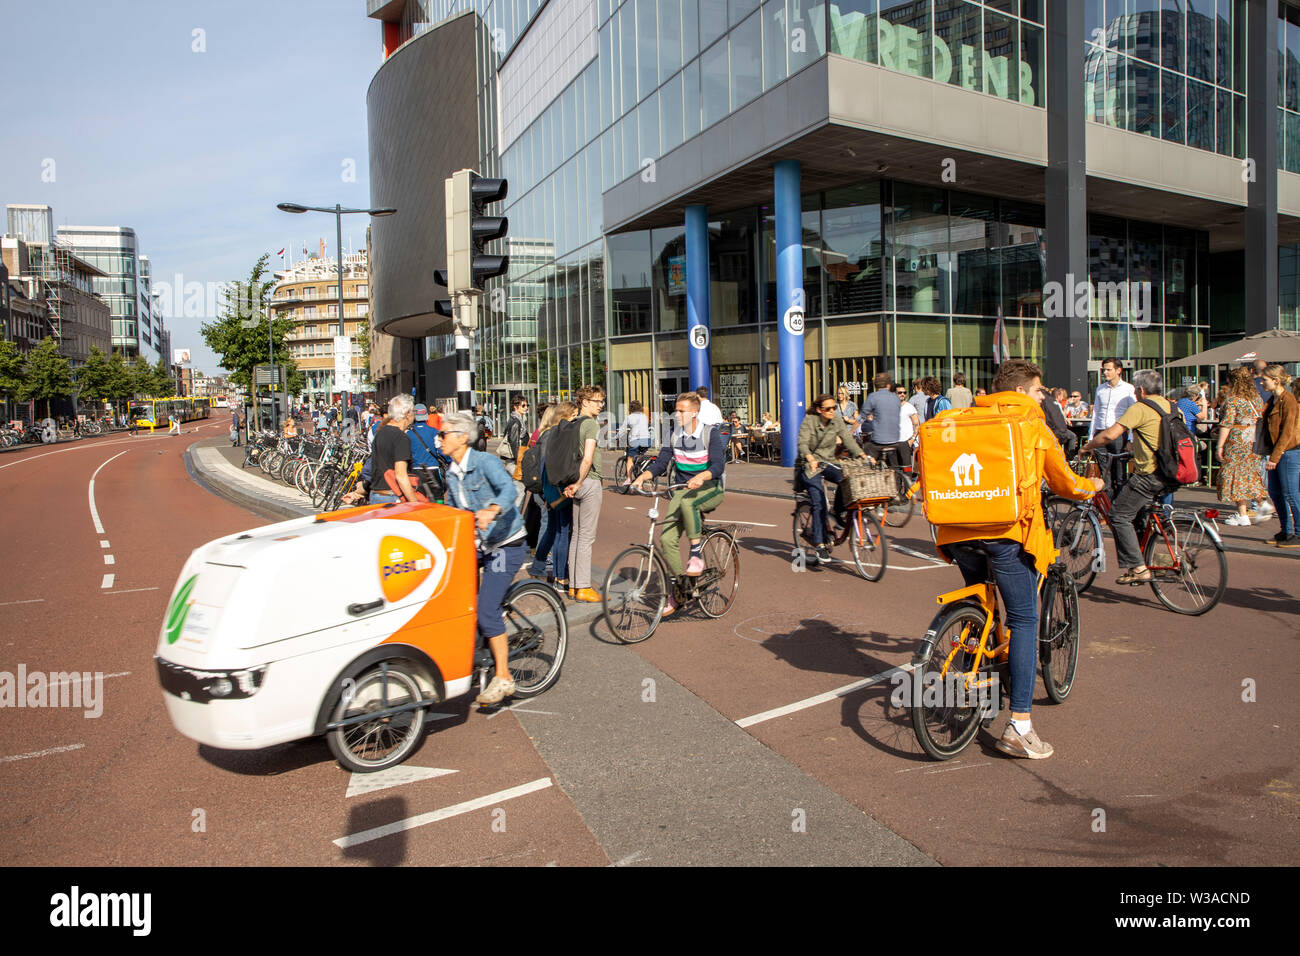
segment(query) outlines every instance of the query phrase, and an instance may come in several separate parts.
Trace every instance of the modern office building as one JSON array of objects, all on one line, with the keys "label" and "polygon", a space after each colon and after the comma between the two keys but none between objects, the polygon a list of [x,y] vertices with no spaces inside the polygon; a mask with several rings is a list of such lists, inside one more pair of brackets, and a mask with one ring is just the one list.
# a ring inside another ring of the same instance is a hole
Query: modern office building
[{"label": "modern office building", "polygon": [[119,226],[59,226],[58,237],[75,251],[78,256],[98,268],[103,275],[95,280],[95,290],[109,305],[112,318],[112,348],[123,352],[128,360],[136,356],[152,364],[163,354],[159,348],[162,326],[161,312],[155,317],[151,288],[150,267],[147,256],[139,255],[136,234],[132,228]]},{"label": "modern office building", "polygon": [[277,281],[269,304],[274,319],[291,318],[296,324],[287,339],[291,356],[307,378],[304,400],[330,402],[340,398],[343,392],[363,393],[371,390],[368,367],[358,343],[369,333],[369,275],[367,255],[364,251],[344,256],[343,285],[345,334],[351,339],[347,375],[336,375],[335,340],[339,333],[338,260],[325,258],[313,256],[289,268],[275,272]]},{"label": "modern office building", "polygon": [[1249,331],[1298,327],[1300,279],[1300,4],[1268,0],[576,0],[367,0],[367,15],[381,21],[383,61],[368,90],[372,202],[400,212],[373,224],[375,327],[426,342],[430,370],[440,358],[451,321],[432,315],[430,271],[445,262],[442,179],[463,166],[508,178],[511,264],[503,309],[484,308],[477,337],[479,390],[531,382],[538,398],[565,397],[586,381],[606,383],[613,412],[633,398],[665,410],[679,389],[707,381],[749,421],[765,410],[798,421],[810,396],[890,370],[899,379],[964,372],[972,388],[989,386],[997,354],[1042,361],[1051,384],[1089,387],[1101,358],[1115,356],[1136,367],[1154,367]]},{"label": "modern office building", "polygon": [[[62,241],[28,241],[21,236],[5,235],[0,241],[9,296],[5,317],[4,337],[25,354],[47,337],[57,339],[60,351],[74,368],[85,363],[93,347],[107,354],[110,348],[110,315],[108,306],[93,290],[103,273],[76,255]],[[14,228],[23,228],[27,224],[10,218]],[[37,230],[32,234],[49,236],[50,232]]]}]

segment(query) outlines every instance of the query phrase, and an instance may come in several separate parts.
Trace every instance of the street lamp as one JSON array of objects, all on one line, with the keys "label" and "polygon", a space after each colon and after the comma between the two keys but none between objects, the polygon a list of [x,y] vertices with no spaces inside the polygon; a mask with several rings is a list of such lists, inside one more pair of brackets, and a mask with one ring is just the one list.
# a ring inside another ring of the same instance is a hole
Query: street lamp
[{"label": "street lamp", "polygon": [[285,202],[277,204],[277,208],[287,213],[300,214],[310,211],[336,214],[336,229],[338,264],[339,336],[346,336],[344,321],[343,266],[343,258],[341,234],[341,219],[343,214],[365,214],[376,217],[393,215],[397,210],[392,207],[383,207],[368,209],[345,208],[338,204],[333,207],[315,207],[294,203]]}]

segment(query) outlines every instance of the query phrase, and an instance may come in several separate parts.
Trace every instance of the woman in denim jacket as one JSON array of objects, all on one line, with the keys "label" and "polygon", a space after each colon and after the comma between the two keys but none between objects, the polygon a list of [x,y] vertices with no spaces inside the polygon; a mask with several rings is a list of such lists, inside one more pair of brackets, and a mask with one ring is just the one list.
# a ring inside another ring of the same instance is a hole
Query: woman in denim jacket
[{"label": "woman in denim jacket", "polygon": [[499,458],[472,448],[478,438],[479,428],[473,416],[466,412],[457,412],[443,417],[442,450],[452,460],[447,472],[446,504],[474,513],[483,570],[477,598],[477,621],[479,632],[487,641],[494,658],[496,671],[492,681],[476,701],[482,705],[498,704],[515,692],[515,685],[508,668],[508,650],[501,605],[504,594],[527,556],[525,524],[516,504],[516,485]]}]

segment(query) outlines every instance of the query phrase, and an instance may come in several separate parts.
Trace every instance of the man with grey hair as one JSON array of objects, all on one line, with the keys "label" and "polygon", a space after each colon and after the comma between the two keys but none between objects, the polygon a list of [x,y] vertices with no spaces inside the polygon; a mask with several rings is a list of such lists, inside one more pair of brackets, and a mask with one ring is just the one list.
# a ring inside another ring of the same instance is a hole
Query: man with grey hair
[{"label": "man with grey hair", "polygon": [[1132,445],[1134,472],[1115,498],[1110,512],[1110,523],[1114,534],[1119,565],[1127,570],[1117,579],[1117,583],[1137,586],[1149,583],[1153,575],[1143,562],[1134,521],[1138,513],[1158,498],[1170,500],[1176,487],[1167,483],[1157,471],[1155,454],[1158,447],[1163,417],[1172,413],[1173,407],[1163,395],[1163,378],[1155,369],[1144,369],[1134,375],[1134,386],[1137,400],[1129,406],[1112,426],[1094,435],[1082,451],[1089,451],[1120,438],[1126,430],[1132,430],[1134,438]]},{"label": "man with grey hair", "polygon": [[[387,503],[402,500],[417,501],[415,489],[409,477],[412,455],[409,437],[405,434],[414,421],[414,399],[408,394],[398,394],[388,401],[388,422],[376,431],[372,446],[370,503]],[[392,488],[386,481],[385,474],[388,470],[394,471],[397,488]]]}]

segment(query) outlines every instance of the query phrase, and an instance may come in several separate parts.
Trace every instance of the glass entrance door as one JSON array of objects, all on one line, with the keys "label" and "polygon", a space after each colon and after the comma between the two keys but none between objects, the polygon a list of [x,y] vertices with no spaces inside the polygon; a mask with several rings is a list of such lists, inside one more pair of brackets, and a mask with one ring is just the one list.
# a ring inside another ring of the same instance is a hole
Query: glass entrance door
[{"label": "glass entrance door", "polygon": [[651,423],[661,443],[670,441],[673,417],[675,410],[677,396],[689,388],[689,374],[687,370],[661,370],[658,377],[658,422]]}]

